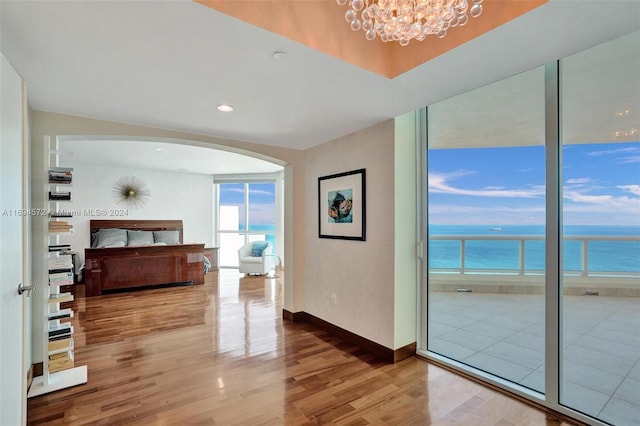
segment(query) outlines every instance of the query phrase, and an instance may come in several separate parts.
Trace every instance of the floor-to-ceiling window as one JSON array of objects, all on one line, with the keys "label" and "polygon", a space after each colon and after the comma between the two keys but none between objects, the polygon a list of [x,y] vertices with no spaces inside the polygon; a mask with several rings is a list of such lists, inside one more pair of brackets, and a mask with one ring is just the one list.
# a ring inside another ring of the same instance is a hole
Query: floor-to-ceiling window
[{"label": "floor-to-ceiling window", "polygon": [[237,251],[244,244],[251,241],[270,241],[273,247],[274,254],[278,254],[278,247],[276,243],[277,227],[277,183],[275,178],[269,181],[247,182],[222,182],[216,184],[217,201],[218,207],[216,233],[219,250],[219,262],[221,267],[238,267],[238,260]]},{"label": "floor-to-ceiling window", "polygon": [[540,392],[544,392],[544,274],[545,189],[544,66],[529,71],[427,107],[428,221],[428,350],[446,357]]},{"label": "floor-to-ceiling window", "polygon": [[423,329],[419,352],[587,422],[634,426],[640,419],[640,77],[640,33],[636,32],[589,50],[426,107],[424,164],[425,168],[422,238],[427,248],[421,290]]},{"label": "floor-to-ceiling window", "polygon": [[640,252],[640,119],[640,33],[635,33],[560,60],[562,169],[563,276],[562,283],[561,324],[560,403],[611,424],[640,424]]}]

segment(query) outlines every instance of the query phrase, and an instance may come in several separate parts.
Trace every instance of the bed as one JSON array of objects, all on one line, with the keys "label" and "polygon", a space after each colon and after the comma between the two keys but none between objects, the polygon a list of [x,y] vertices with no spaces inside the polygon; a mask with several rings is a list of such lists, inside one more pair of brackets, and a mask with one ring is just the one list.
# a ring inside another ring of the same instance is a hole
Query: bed
[{"label": "bed", "polygon": [[86,297],[98,296],[104,291],[169,284],[204,284],[204,243],[183,244],[183,226],[181,220],[90,220],[90,230],[92,238],[91,248],[85,249],[85,281]]}]

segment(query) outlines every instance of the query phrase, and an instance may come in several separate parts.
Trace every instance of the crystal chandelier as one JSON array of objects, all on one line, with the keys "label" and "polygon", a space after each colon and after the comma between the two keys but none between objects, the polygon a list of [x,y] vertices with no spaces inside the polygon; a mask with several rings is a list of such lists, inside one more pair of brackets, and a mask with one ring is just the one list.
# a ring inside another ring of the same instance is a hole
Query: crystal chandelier
[{"label": "crystal chandelier", "polygon": [[[407,46],[412,38],[422,41],[430,34],[434,34],[441,38],[445,36],[448,29],[452,27],[465,25],[468,20],[467,10],[472,18],[478,17],[482,11],[482,0],[337,0],[338,5],[343,6],[348,4],[349,8],[345,14],[345,18],[351,25],[353,31],[364,30],[367,40],[374,40],[378,34],[383,42],[392,41],[397,41],[403,46]],[[469,10],[469,3],[473,4]]]}]

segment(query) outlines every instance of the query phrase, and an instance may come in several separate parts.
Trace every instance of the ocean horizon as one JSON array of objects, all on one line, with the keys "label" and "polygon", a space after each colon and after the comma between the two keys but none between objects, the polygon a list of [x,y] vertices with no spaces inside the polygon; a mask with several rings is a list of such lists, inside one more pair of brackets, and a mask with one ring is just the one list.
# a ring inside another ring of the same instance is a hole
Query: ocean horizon
[{"label": "ocean horizon", "polygon": [[[640,273],[640,241],[589,241],[589,249],[588,268],[590,272],[629,272]],[[469,269],[484,269],[519,270],[519,240],[468,240],[465,246],[465,267]],[[429,235],[457,235],[494,236],[507,235],[544,236],[546,225],[507,225],[485,224],[483,225],[429,225]],[[460,265],[460,242],[456,240],[430,240],[429,245],[429,267],[439,269],[457,269]],[[563,231],[565,236],[640,236],[640,224],[636,226],[624,225],[565,225]],[[545,270],[545,252],[544,241],[525,241],[525,270]],[[564,271],[580,271],[582,259],[581,241],[566,240],[563,249]]]},{"label": "ocean horizon", "polygon": [[[640,273],[640,241],[589,241],[589,251],[588,268],[590,272],[623,272]],[[471,240],[466,242],[465,267],[469,269],[504,270],[519,270],[519,240]],[[507,225],[484,224],[480,225],[429,225],[429,235],[446,235],[453,236],[460,235],[489,236],[511,235],[534,236],[544,236],[546,225]],[[431,240],[429,244],[429,267],[437,269],[457,269],[460,265],[460,242],[456,240]],[[565,225],[563,231],[565,236],[640,236],[640,224],[636,226],[626,225]],[[545,269],[545,252],[544,241],[525,241],[525,270],[535,270],[540,271]],[[564,244],[563,258],[565,271],[581,271],[582,254],[581,241],[567,240]],[[264,232],[266,240],[271,242],[275,250],[275,224],[270,224],[250,225],[250,232]]]}]

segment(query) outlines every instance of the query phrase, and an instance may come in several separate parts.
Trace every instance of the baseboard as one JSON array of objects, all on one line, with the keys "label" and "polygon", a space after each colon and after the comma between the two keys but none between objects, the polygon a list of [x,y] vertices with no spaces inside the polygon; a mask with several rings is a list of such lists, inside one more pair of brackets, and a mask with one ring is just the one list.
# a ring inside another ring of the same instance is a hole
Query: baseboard
[{"label": "baseboard", "polygon": [[372,354],[387,363],[397,363],[416,354],[417,344],[414,342],[395,350],[386,347],[326,321],[313,315],[303,311],[294,313],[283,309],[283,319],[294,322],[306,322],[339,338]]},{"label": "baseboard", "polygon": [[27,373],[27,393],[30,388],[33,382],[34,376],[34,365],[32,364]]},{"label": "baseboard", "polygon": [[44,367],[43,362],[39,362],[32,365],[33,373],[33,377],[35,377],[42,376],[44,372]]},{"label": "baseboard", "polygon": [[283,309],[282,314],[282,318],[285,320],[293,322],[304,322],[304,312],[291,312],[285,309]]}]

